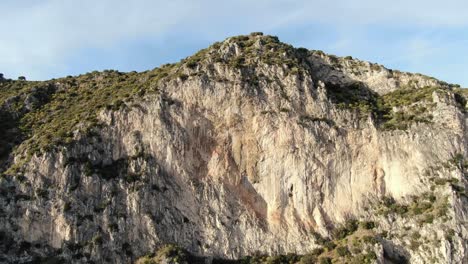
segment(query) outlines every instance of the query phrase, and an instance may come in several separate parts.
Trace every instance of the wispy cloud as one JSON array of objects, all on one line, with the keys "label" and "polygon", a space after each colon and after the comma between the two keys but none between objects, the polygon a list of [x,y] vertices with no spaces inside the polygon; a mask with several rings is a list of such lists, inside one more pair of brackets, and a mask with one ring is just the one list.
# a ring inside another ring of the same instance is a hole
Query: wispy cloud
[{"label": "wispy cloud", "polygon": [[[251,31],[263,31],[285,37],[288,41],[305,47],[328,50],[341,54],[361,56],[366,59],[377,59],[399,65],[410,65],[404,59],[412,60],[426,58],[428,53],[440,52],[447,46],[431,38],[411,38],[408,32],[428,31],[442,32],[448,29],[464,33],[468,28],[467,1],[407,1],[395,0],[391,2],[364,0],[359,1],[343,0],[326,1],[322,0],[311,1],[299,0],[220,1],[208,0],[191,1],[181,0],[162,1],[140,0],[129,1],[117,0],[83,0],[79,1],[65,0],[31,0],[23,1],[3,0],[0,7],[3,11],[0,20],[4,33],[0,35],[0,71],[9,76],[26,75],[32,78],[39,79],[86,70],[94,70],[93,65],[101,67],[119,65],[125,69],[137,59],[145,62],[144,67],[148,66],[147,58],[158,54],[160,60],[188,55],[195,48],[226,37],[230,35],[247,33]],[[455,35],[450,39],[459,44],[452,44],[451,49],[465,49]],[[394,55],[385,57],[385,49]],[[155,61],[154,66],[162,61]],[[386,31],[390,36],[384,36]],[[387,42],[378,39],[385,38]]]}]

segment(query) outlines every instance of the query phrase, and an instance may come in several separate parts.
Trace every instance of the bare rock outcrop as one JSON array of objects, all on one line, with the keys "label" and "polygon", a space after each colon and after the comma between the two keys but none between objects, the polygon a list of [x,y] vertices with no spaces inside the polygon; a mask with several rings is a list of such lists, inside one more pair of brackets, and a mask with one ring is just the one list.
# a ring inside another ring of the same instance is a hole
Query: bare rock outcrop
[{"label": "bare rock outcrop", "polygon": [[[389,70],[375,64],[292,48],[269,36],[253,35],[227,39],[182,62],[167,77],[153,81],[146,72],[137,77],[153,91],[124,101],[116,108],[102,108],[96,114],[96,125],[87,127],[81,122],[71,132],[72,140],[48,150],[29,152],[27,139],[11,155],[10,167],[0,180],[0,229],[2,233],[0,261],[28,261],[53,256],[77,263],[129,263],[167,243],[176,244],[195,255],[234,259],[259,253],[274,255],[290,253],[306,254],[321,246],[320,238],[341,238],[335,233],[352,219],[361,223],[373,222],[372,231],[360,228],[348,240],[362,232],[371,232],[375,240],[371,241],[376,263],[431,263],[468,263],[466,154],[468,154],[466,116],[457,91],[453,86],[428,77]],[[33,108],[40,98],[32,94],[25,99],[27,111],[40,111]],[[55,93],[64,88],[57,82],[48,93]],[[393,103],[395,96],[403,96],[399,104]],[[406,96],[421,92],[421,97]],[[404,123],[404,130],[396,122]]]}]

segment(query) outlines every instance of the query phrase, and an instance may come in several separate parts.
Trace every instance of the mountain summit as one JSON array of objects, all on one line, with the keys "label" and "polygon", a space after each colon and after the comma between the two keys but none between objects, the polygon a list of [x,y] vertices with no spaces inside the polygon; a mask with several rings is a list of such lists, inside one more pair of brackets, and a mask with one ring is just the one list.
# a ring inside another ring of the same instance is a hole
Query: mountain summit
[{"label": "mountain summit", "polygon": [[466,92],[459,87],[427,76],[390,70],[380,65],[347,57],[343,58],[282,43],[274,36],[253,33],[246,36],[232,37],[211,46],[175,64],[167,64],[150,71],[125,73],[109,70],[41,82],[0,79],[0,262],[17,263],[345,263],[467,263],[468,163]]}]

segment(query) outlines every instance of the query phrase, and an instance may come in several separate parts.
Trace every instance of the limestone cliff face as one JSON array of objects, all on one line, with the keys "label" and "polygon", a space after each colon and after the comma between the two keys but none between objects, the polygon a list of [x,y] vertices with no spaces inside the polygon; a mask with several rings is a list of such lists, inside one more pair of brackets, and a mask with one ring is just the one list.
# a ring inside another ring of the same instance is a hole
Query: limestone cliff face
[{"label": "limestone cliff face", "polygon": [[[236,258],[261,252],[270,255],[290,253],[305,254],[319,246],[317,235],[328,237],[350,218],[378,223],[375,233],[384,233],[376,245],[377,263],[392,263],[404,259],[414,263],[468,263],[466,180],[463,157],[468,154],[466,116],[460,107],[453,88],[447,84],[425,76],[390,71],[378,65],[311,52],[302,55],[297,71],[280,63],[267,64],[260,58],[269,48],[264,36],[248,36],[254,56],[245,58],[240,68],[215,60],[215,55],[226,61],[241,56],[248,51],[233,38],[207,50],[196,65],[183,63],[178,67],[179,77],[167,78],[155,83],[156,91],[125,102],[120,108],[99,110],[97,117],[98,124],[85,133],[77,128],[70,143],[49,151],[36,152],[27,160],[25,152],[12,152],[11,165],[20,164],[20,172],[2,177],[0,229],[4,237],[0,261],[26,261],[35,256],[58,255],[75,263],[94,262],[129,263],[166,243],[174,243],[197,255]],[[427,86],[437,86],[441,89],[431,92],[426,113],[432,116],[430,122],[410,122],[407,129],[383,129],[378,115],[341,105],[332,99],[333,88],[347,89],[358,82],[362,93],[380,97],[411,85],[415,91]],[[423,210],[415,211],[424,199],[431,199]],[[288,55],[280,55],[278,59],[286,61]],[[401,212],[393,209],[406,208]]]}]

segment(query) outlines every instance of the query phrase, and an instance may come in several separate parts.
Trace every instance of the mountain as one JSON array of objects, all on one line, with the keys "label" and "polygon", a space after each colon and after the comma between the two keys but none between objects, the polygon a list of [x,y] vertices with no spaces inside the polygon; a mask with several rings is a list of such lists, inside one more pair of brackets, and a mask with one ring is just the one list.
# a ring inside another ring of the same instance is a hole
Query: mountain
[{"label": "mountain", "polygon": [[253,33],[246,36],[231,37],[175,64],[168,64],[150,71],[124,73],[110,70],[40,82],[2,79],[0,83],[0,263],[317,263],[468,263],[468,159],[466,93],[464,89],[426,76],[387,69],[383,66],[346,57],[342,58],[281,43],[276,37]]}]

